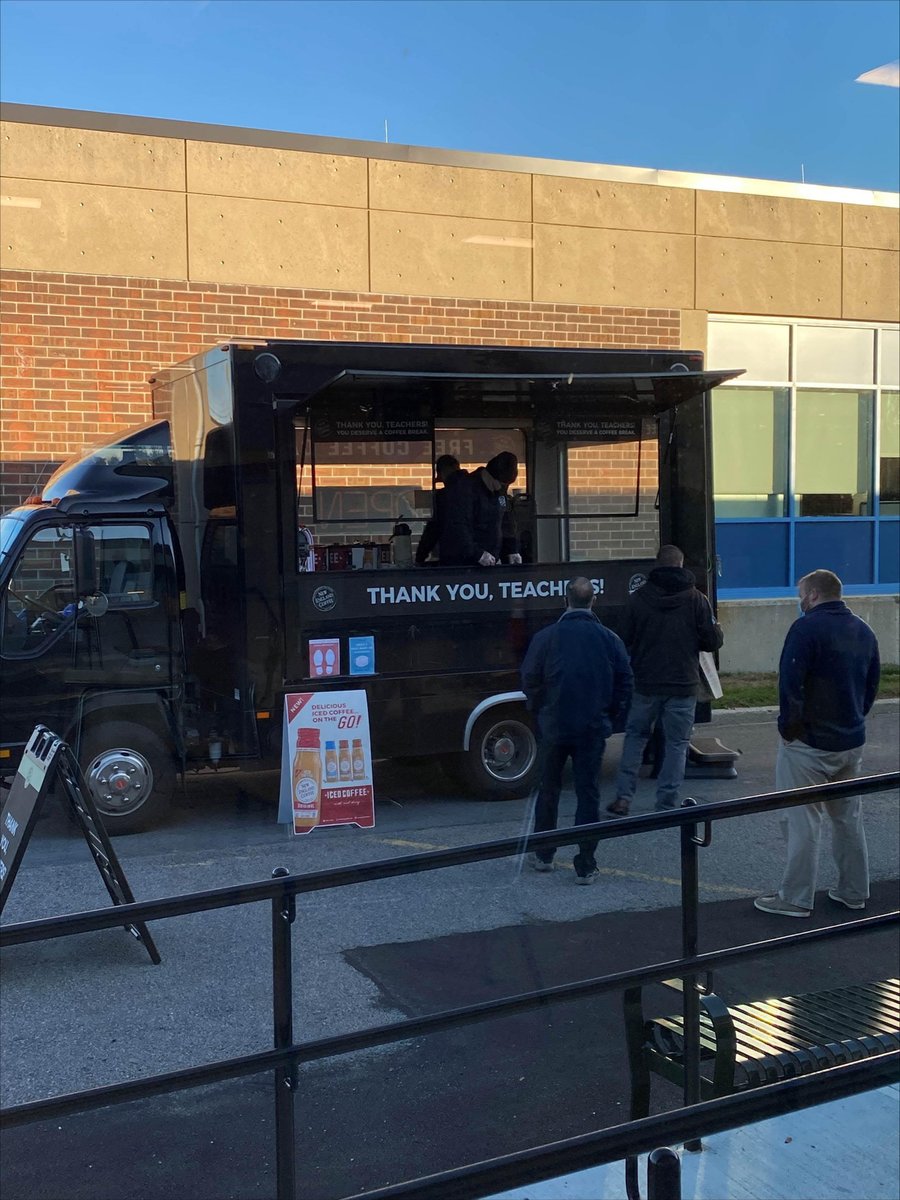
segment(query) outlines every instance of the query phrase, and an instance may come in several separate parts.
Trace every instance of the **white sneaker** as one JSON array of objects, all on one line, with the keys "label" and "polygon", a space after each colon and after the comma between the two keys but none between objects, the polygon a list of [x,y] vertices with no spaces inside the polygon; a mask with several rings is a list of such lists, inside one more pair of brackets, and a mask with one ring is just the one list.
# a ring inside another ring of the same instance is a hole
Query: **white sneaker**
[{"label": "white sneaker", "polygon": [[848,909],[856,911],[860,911],[865,910],[867,904],[863,901],[850,901],[840,896],[833,889],[829,889],[827,894],[830,899],[842,905]]},{"label": "white sneaker", "polygon": [[527,856],[529,865],[532,869],[538,872],[551,872],[555,869],[553,860],[547,861],[542,859],[535,853],[531,853]]},{"label": "white sneaker", "polygon": [[784,901],[777,893],[756,898],[753,903],[756,909],[768,913],[799,918],[810,918],[812,910],[800,907]]}]

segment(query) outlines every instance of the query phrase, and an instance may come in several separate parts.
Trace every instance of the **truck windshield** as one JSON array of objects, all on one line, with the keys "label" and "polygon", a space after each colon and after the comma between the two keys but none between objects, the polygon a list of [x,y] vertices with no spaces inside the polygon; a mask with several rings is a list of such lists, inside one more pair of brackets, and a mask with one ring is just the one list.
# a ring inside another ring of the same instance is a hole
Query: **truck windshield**
[{"label": "truck windshield", "polygon": [[19,517],[8,514],[0,517],[0,563],[4,562],[11,549],[12,545],[22,528],[23,522]]}]

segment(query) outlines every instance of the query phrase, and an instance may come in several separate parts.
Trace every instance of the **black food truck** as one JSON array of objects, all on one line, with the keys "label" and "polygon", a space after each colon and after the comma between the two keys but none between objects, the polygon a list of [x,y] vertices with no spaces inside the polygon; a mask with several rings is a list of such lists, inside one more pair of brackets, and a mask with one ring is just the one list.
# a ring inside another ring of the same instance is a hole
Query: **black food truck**
[{"label": "black food truck", "polygon": [[[715,601],[708,391],[740,371],[706,372],[697,352],[399,345],[267,340],[229,343],[151,378],[154,420],[61,466],[36,500],[2,515],[0,769],[13,770],[35,723],[46,723],[73,746],[111,833],[139,831],[163,820],[181,771],[210,765],[279,763],[284,694],[295,690],[365,688],[376,758],[435,756],[449,774],[486,797],[525,795],[536,778],[536,747],[517,672],[530,636],[562,611],[566,580],[582,574],[594,581],[597,614],[613,628],[630,591],[643,583],[659,542],[679,544],[702,589]],[[520,472],[508,495],[519,561],[459,568],[413,562],[412,551],[433,510],[435,458],[450,453],[470,472],[503,451],[516,455]]]}]

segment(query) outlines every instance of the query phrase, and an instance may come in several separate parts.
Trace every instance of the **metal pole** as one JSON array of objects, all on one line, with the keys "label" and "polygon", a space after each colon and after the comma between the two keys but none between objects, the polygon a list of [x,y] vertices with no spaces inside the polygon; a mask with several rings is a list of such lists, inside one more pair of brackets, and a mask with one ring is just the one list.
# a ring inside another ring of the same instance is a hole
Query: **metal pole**
[{"label": "metal pole", "polygon": [[[272,915],[273,1012],[274,1042],[275,1049],[283,1049],[293,1045],[292,1015],[292,953],[291,928],[296,912],[295,896],[286,893],[271,900]],[[295,1200],[295,1125],[294,1100],[297,1084],[297,1072],[296,1063],[290,1066],[277,1068],[274,1073],[275,1095],[275,1120],[277,1200]],[[291,873],[285,866],[273,869],[272,878],[286,877]]]},{"label": "metal pole", "polygon": [[647,1174],[647,1200],[681,1200],[681,1180],[680,1161],[676,1152],[666,1146],[652,1151],[648,1157]]},{"label": "metal pole", "polygon": [[[699,881],[696,827],[693,823],[681,826],[681,887],[682,957],[696,956],[698,944]],[[688,1106],[699,1103],[701,1097],[700,1078],[700,1045],[699,1028],[700,1010],[696,975],[688,975],[683,978],[684,1104]],[[701,1142],[697,1139],[684,1144],[687,1150],[701,1150]],[[695,805],[697,801],[685,799],[682,806]]]}]

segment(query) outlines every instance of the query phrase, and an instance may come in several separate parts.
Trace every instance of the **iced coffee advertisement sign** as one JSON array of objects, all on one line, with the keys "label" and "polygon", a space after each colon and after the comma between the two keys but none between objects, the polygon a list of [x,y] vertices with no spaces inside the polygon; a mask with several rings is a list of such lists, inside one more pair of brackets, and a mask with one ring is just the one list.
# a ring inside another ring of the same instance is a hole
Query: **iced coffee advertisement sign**
[{"label": "iced coffee advertisement sign", "polygon": [[291,825],[294,835],[307,834],[317,827],[344,824],[373,827],[375,823],[370,737],[366,693],[362,689],[340,692],[309,692],[288,694],[285,698],[284,730],[278,822]]}]

